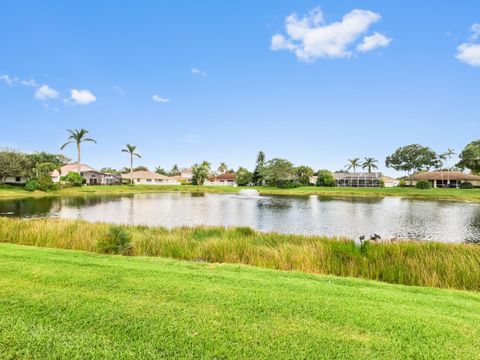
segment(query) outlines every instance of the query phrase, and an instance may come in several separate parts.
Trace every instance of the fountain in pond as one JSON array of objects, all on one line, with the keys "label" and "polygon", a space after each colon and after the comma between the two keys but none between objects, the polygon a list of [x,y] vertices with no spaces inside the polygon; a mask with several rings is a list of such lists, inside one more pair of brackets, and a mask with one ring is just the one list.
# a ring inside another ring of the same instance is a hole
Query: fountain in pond
[{"label": "fountain in pond", "polygon": [[249,197],[259,197],[259,195],[260,195],[258,191],[254,189],[243,189],[239,191],[239,195]]}]

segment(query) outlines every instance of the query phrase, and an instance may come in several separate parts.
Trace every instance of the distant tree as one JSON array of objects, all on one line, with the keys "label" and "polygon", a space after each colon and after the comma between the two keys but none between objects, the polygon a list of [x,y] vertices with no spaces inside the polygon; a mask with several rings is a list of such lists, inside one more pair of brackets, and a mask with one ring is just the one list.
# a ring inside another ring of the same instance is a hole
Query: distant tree
[{"label": "distant tree", "polygon": [[412,185],[413,181],[412,177],[414,173],[419,171],[428,170],[437,166],[438,159],[436,153],[428,147],[422,146],[418,144],[411,144],[397,149],[393,154],[387,157],[385,163],[387,167],[392,168],[398,171],[406,171],[410,180],[410,185]]},{"label": "distant tree", "polygon": [[46,163],[41,163],[36,166],[35,171],[35,176],[38,177],[45,175],[49,175],[55,170],[58,168],[58,165],[54,163],[50,162],[44,162]]},{"label": "distant tree", "polygon": [[168,176],[168,175],[167,171],[163,168],[159,166],[158,165],[155,169],[155,173],[166,176]]},{"label": "distant tree", "polygon": [[275,158],[268,161],[263,168],[261,175],[262,177],[268,184],[276,186],[286,181],[291,181],[294,177],[294,169],[293,165],[289,160],[279,158]]},{"label": "distant tree", "polygon": [[177,176],[181,175],[181,172],[177,164],[174,164],[172,168],[168,174],[168,176]]},{"label": "distant tree", "polygon": [[31,154],[26,155],[32,164],[35,176],[39,177],[38,167],[40,164],[49,163],[56,165],[53,170],[57,170],[66,164],[70,162],[71,159],[61,154],[53,154],[42,151],[43,152],[35,152]]},{"label": "distant tree", "polygon": [[144,166],[136,166],[138,167],[134,167],[133,170],[134,172],[141,171],[149,171],[148,167]]},{"label": "distant tree", "polygon": [[353,169],[354,174],[356,172],[356,168],[361,166],[360,159],[361,158],[353,158],[347,160],[347,164],[345,167],[348,171],[352,169]]},{"label": "distant tree", "polygon": [[113,174],[121,174],[121,171],[115,169],[110,167],[104,167],[100,169],[101,174],[102,173]]},{"label": "distant tree", "polygon": [[141,158],[141,155],[137,153],[136,152],[136,146],[130,144],[126,144],[125,148],[121,150],[123,151],[122,152],[128,153],[130,157],[130,184],[133,185],[133,158],[136,157]]},{"label": "distant tree", "polygon": [[32,177],[32,165],[30,161],[26,155],[20,152],[5,150],[7,151],[0,151],[0,183],[3,184],[5,183],[7,177]]},{"label": "distant tree", "polygon": [[223,173],[227,172],[228,168],[227,164],[225,162],[221,162],[217,170],[219,173]]},{"label": "distant tree", "polygon": [[371,170],[374,169],[378,169],[378,166],[375,164],[379,161],[375,159],[370,157],[365,157],[364,161],[362,164],[362,169],[367,169],[370,174],[371,172]]},{"label": "distant tree", "polygon": [[335,181],[332,173],[328,170],[324,169],[325,170],[319,170],[317,177],[317,181],[316,185],[322,187],[333,187],[335,183]]},{"label": "distant tree", "polygon": [[82,128],[83,129],[77,130],[78,129],[73,130],[67,129],[67,132],[70,134],[66,143],[61,146],[62,151],[68,144],[75,143],[77,148],[77,160],[78,168],[77,168],[79,175],[81,172],[81,143],[84,142],[91,142],[96,143],[96,140],[89,138],[86,137],[89,132],[89,131]]},{"label": "distant tree", "polygon": [[310,177],[314,175],[314,170],[310,167],[302,165],[297,167],[294,170],[296,178],[300,184],[306,186],[310,185]]},{"label": "distant tree", "polygon": [[210,172],[210,163],[206,161],[204,161],[200,164],[195,163],[192,167],[192,180],[193,184],[198,185],[203,185],[205,181],[208,177]]},{"label": "distant tree", "polygon": [[251,184],[253,179],[253,173],[251,172],[247,169],[243,167],[239,167],[236,173],[235,174],[236,181],[239,186],[246,186]]},{"label": "distant tree", "polygon": [[262,173],[263,169],[265,166],[265,155],[263,151],[259,151],[256,161],[256,166],[253,173],[253,178],[252,180],[255,185],[259,185],[261,184],[263,179],[262,177]]},{"label": "distant tree", "polygon": [[455,165],[462,169],[466,168],[477,174],[480,173],[480,140],[477,140],[470,143],[463,149],[459,155],[460,161]]}]

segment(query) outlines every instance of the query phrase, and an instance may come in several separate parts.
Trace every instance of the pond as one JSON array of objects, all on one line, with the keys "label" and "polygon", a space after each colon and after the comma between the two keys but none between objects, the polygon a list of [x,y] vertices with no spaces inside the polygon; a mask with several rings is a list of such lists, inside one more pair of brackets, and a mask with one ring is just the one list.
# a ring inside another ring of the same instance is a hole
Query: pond
[{"label": "pond", "polygon": [[21,199],[0,201],[0,215],[26,217],[46,217],[128,224],[157,225],[169,227],[201,225],[248,226],[258,230],[285,233],[336,236],[355,238],[364,235],[378,234],[385,239],[395,238],[400,239],[431,240],[450,242],[477,241],[480,237],[480,204],[404,199],[396,197],[363,198],[359,197],[338,198],[315,196],[296,197],[278,196],[252,196],[217,194],[156,193],[112,196],[58,197]]}]

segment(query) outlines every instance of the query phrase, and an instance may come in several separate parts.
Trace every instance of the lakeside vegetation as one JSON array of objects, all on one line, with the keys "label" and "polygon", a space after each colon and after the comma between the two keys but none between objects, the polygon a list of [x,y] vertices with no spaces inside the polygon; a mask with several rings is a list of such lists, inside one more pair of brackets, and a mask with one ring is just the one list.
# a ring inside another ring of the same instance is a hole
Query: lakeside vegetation
[{"label": "lakeside vegetation", "polygon": [[365,358],[386,359],[412,358],[433,359],[472,359],[477,357],[480,346],[480,318],[478,312],[480,294],[455,290],[409,287],[356,279],[276,271],[236,265],[208,264],[156,258],[120,257],[54,249],[43,249],[6,244],[0,244],[0,358],[70,358],[113,359],[167,358],[290,359],[306,358],[343,359]]},{"label": "lakeside vegetation", "polygon": [[24,245],[101,252],[100,244],[110,241],[128,244],[128,254],[139,256],[154,256],[214,263],[235,263],[282,270],[296,270],[309,273],[324,274],[363,278],[399,284],[475,290],[480,290],[480,246],[475,245],[404,241],[381,243],[367,242],[360,246],[347,239],[257,232],[249,228],[191,227],[168,229],[160,227],[134,226],[120,227],[121,231],[111,239],[112,230],[119,227],[103,223],[89,223],[81,221],[46,219],[35,219],[25,220],[9,218],[0,218],[0,241]]},{"label": "lakeside vegetation", "polygon": [[179,192],[190,193],[194,192],[205,193],[221,193],[234,194],[243,189],[253,189],[258,191],[262,195],[272,195],[305,196],[314,195],[338,197],[364,196],[379,197],[394,196],[406,198],[413,198],[431,200],[445,200],[475,202],[480,202],[480,189],[453,189],[443,188],[421,189],[409,187],[375,188],[352,188],[330,187],[307,186],[288,189],[283,189],[275,187],[261,186],[250,186],[242,187],[220,186],[182,185],[164,185],[160,186],[152,185],[137,185],[133,186],[125,185],[115,185],[109,186],[94,185],[90,186],[76,187],[67,188],[46,192],[39,191],[29,192],[22,187],[10,186],[0,186],[0,199],[51,196],[72,196],[122,194],[166,192]]}]

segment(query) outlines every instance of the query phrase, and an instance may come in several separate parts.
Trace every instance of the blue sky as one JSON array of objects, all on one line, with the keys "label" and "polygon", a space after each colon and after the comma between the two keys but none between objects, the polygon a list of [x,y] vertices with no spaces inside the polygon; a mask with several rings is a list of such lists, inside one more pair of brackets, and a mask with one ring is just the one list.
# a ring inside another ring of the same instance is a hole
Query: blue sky
[{"label": "blue sky", "polygon": [[[127,155],[120,152],[125,143],[136,144],[143,157],[138,163],[153,168],[158,165],[168,168],[175,163],[185,167],[205,159],[216,165],[223,160],[236,169],[239,165],[253,168],[257,150],[264,150],[268,157],[286,157],[295,163],[336,170],[344,166],[347,158],[370,156],[379,159],[383,170],[384,158],[400,146],[418,142],[441,152],[451,147],[458,151],[479,135],[480,28],[480,2],[472,1],[381,1],[217,1],[95,1],[73,2],[47,1],[0,1],[0,41],[0,145],[27,151],[41,150],[56,152],[65,140],[67,128],[87,128],[99,144],[83,146],[83,161],[95,167],[111,166],[118,168],[128,165]],[[74,158],[73,146],[63,152]]]}]

